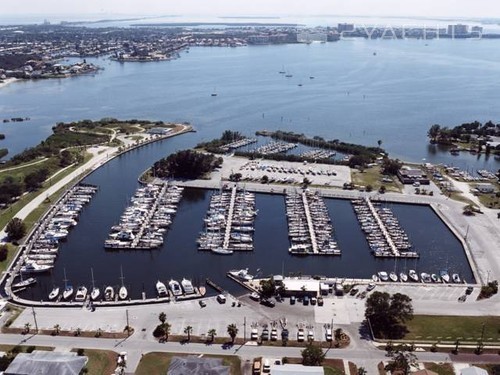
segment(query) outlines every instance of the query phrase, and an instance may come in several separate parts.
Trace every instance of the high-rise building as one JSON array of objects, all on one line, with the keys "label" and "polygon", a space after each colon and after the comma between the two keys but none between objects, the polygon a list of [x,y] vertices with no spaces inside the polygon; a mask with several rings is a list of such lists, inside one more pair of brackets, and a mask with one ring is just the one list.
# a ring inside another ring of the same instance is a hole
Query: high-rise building
[{"label": "high-rise building", "polygon": [[464,35],[468,34],[468,26],[466,25],[460,24],[457,24],[453,25],[448,25],[448,30],[447,34],[450,35],[458,36],[460,35]]},{"label": "high-rise building", "polygon": [[354,31],[354,24],[343,23],[339,23],[337,29],[339,33],[346,32],[350,32]]}]

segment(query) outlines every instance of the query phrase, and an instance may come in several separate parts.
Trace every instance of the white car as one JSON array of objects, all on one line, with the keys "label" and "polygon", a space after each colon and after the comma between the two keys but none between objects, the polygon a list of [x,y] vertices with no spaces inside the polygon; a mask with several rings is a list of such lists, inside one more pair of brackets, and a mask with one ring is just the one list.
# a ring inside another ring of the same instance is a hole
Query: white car
[{"label": "white car", "polygon": [[307,336],[308,341],[314,341],[314,332],[311,330],[309,330]]},{"label": "white car", "polygon": [[251,330],[251,340],[257,340],[258,338],[258,330],[255,328]]},{"label": "white car", "polygon": [[332,329],[328,328],[327,327],[325,334],[326,341],[331,342],[333,340],[332,333]]},{"label": "white car", "polygon": [[297,341],[299,342],[303,342],[305,339],[305,337],[303,329],[299,329],[298,333],[297,334]]}]

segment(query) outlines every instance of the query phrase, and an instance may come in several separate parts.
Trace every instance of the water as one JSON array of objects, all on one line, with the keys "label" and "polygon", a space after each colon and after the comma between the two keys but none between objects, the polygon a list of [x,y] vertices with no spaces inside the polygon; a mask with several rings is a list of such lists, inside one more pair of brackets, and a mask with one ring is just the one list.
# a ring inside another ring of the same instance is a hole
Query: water
[{"label": "water", "polygon": [[[176,61],[143,64],[137,63],[122,64],[102,58],[89,60],[106,68],[95,76],[83,76],[69,79],[21,82],[0,89],[0,117],[32,117],[30,122],[0,124],[0,131],[8,136],[0,145],[9,148],[11,155],[39,142],[49,135],[54,124],[61,121],[74,121],[86,118],[99,119],[103,117],[160,119],[167,121],[191,121],[200,133],[200,139],[208,140],[219,135],[225,129],[241,130],[248,135],[259,129],[283,129],[368,145],[375,145],[382,139],[382,146],[394,157],[415,162],[449,163],[464,168],[496,170],[500,164],[491,157],[468,155],[452,156],[448,152],[429,145],[426,136],[428,128],[435,123],[451,126],[474,120],[484,121],[500,119],[499,95],[494,78],[500,75],[498,40],[442,40],[426,41],[410,40],[353,40],[336,43],[232,48],[193,48]],[[288,79],[277,73],[283,67],[294,76]],[[215,88],[219,96],[210,96]]]},{"label": "water", "polygon": [[163,155],[172,152],[184,143],[188,143],[194,135],[190,134],[179,138],[158,142],[133,151],[115,159],[86,178],[85,182],[99,185],[99,190],[89,205],[82,212],[78,226],[71,231],[66,242],[61,244],[59,257],[51,274],[39,274],[37,285],[20,294],[26,298],[37,300],[46,298],[54,284],[64,286],[64,271],[69,283],[75,286],[83,284],[91,286],[91,267],[97,286],[120,285],[120,270],[123,269],[126,285],[132,298],[140,298],[143,291],[149,297],[155,296],[154,285],[158,279],[165,281],[186,277],[202,283],[207,276],[226,289],[237,294],[242,292],[241,288],[224,276],[229,269],[249,268],[253,274],[260,268],[260,276],[285,273],[366,278],[381,270],[401,270],[415,268],[420,272],[437,272],[446,267],[472,282],[473,278],[461,245],[430,208],[397,204],[390,205],[415,246],[421,253],[420,260],[400,260],[398,265],[393,259],[379,260],[372,256],[349,201],[330,199],[326,200],[335,230],[335,235],[342,252],[342,257],[295,257],[288,255],[288,245],[287,226],[283,196],[257,194],[256,205],[259,212],[255,222],[255,251],[236,253],[230,256],[220,256],[198,251],[195,240],[203,227],[203,219],[208,208],[212,191],[200,189],[186,189],[177,214],[161,248],[149,251],[105,250],[103,245],[111,226],[116,224],[138,185],[135,177],[148,165]]}]

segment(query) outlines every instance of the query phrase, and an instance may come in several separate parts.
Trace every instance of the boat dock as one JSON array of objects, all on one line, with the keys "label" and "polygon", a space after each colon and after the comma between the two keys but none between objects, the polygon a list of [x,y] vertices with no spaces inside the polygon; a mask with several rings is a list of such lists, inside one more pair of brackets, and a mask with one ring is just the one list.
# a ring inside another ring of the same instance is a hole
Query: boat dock
[{"label": "boat dock", "polygon": [[377,206],[367,197],[363,198],[351,200],[352,205],[362,229],[365,234],[371,250],[376,257],[395,257],[418,258],[419,254],[413,249],[407,235],[400,226],[397,220],[393,214],[388,208]]},{"label": "boat dock", "polygon": [[257,214],[255,207],[255,195],[241,190],[235,185],[229,189],[220,191],[219,193],[212,195],[209,208],[206,216],[204,220],[204,232],[201,233],[197,241],[199,250],[207,250],[219,254],[230,254],[234,251],[249,251],[253,250],[253,245],[254,219]]},{"label": "boat dock", "polygon": [[183,188],[175,186],[169,186],[167,182],[163,182],[159,184],[151,184],[137,189],[131,201],[131,205],[125,210],[120,219],[120,223],[112,228],[107,240],[104,242],[104,247],[108,249],[142,249],[146,250],[156,248],[162,245],[164,240],[163,235],[172,222],[173,215],[177,212],[177,206],[182,197]]},{"label": "boat dock", "polygon": [[289,253],[299,255],[340,255],[341,252],[333,238],[333,229],[327,208],[321,196],[309,191],[304,191],[299,194],[287,194],[285,198],[289,235],[291,245],[289,248]]},{"label": "boat dock", "polygon": [[224,292],[224,289],[210,279],[208,278],[206,278],[206,284],[208,285],[217,291],[217,292],[222,293]]}]

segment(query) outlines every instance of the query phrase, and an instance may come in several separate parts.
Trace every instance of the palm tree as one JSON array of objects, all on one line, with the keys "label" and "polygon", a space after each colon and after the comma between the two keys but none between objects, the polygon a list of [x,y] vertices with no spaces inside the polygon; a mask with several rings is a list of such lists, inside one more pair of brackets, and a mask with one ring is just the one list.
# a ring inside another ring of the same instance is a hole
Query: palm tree
[{"label": "palm tree", "polygon": [[228,333],[231,338],[233,344],[236,337],[237,336],[238,330],[237,326],[233,323],[233,324],[228,325],[227,330]]},{"label": "palm tree", "polygon": [[210,336],[211,342],[215,341],[214,340],[214,336],[216,335],[216,330],[212,328],[212,329],[209,330],[207,334]]},{"label": "palm tree", "polygon": [[60,331],[60,326],[61,325],[58,324],[54,325],[54,333],[55,335],[59,335]]},{"label": "palm tree", "polygon": [[167,317],[165,313],[166,312],[161,312],[159,315],[159,319],[162,324],[166,324],[165,323]]},{"label": "palm tree", "polygon": [[76,336],[80,336],[81,334],[81,328],[76,328],[75,333]]},{"label": "palm tree", "polygon": [[381,147],[382,141],[383,140],[378,140],[377,142],[379,149]]},{"label": "palm tree", "polygon": [[341,342],[343,332],[341,328],[339,328],[334,331],[334,336],[336,343],[337,348],[340,344],[340,340]]},{"label": "palm tree", "polygon": [[24,328],[26,334],[30,332],[30,329],[31,325],[28,321],[28,323],[25,323]]},{"label": "palm tree", "polygon": [[190,334],[192,333],[193,327],[188,325],[188,326],[185,327],[184,332],[188,337],[187,336],[187,341],[190,341]]}]

